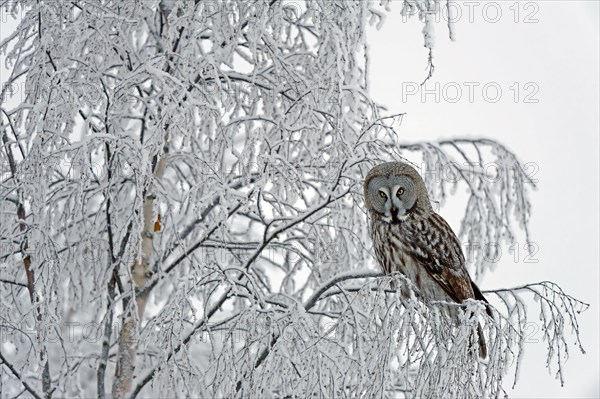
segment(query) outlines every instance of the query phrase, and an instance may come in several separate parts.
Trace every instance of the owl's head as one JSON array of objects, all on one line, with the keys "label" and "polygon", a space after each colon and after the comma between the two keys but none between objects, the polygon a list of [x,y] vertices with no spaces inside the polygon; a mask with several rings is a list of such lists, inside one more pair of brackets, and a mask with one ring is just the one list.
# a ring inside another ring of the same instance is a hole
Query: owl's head
[{"label": "owl's head", "polygon": [[365,203],[372,216],[377,216],[386,222],[395,223],[406,220],[410,216],[427,216],[431,213],[432,209],[423,180],[417,171],[411,166],[402,162],[390,162],[377,165],[370,170],[364,182],[364,189]]}]

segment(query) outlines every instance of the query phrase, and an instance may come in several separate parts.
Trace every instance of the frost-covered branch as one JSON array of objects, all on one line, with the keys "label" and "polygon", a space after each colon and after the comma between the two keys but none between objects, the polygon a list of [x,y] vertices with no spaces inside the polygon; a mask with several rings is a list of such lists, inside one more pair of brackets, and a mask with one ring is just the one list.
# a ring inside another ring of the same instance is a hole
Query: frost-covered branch
[{"label": "frost-covered branch", "polygon": [[42,396],[35,391],[22,377],[21,375],[14,367],[2,354],[0,351],[0,362],[1,360],[0,366],[6,366],[9,370],[15,377],[32,396],[37,399],[42,399]]},{"label": "frost-covered branch", "polygon": [[[510,289],[498,289],[483,292],[496,294],[502,301],[508,312],[513,314],[519,319],[514,321],[513,325],[518,326],[519,334],[524,335],[525,339],[520,342],[519,349],[520,355],[525,341],[532,342],[540,342],[536,337],[541,331],[543,341],[547,343],[548,350],[546,366],[550,371],[554,363],[556,367],[556,377],[561,381],[561,387],[564,383],[564,363],[569,356],[568,345],[565,335],[569,330],[575,335],[575,342],[581,353],[585,353],[580,337],[580,328],[577,318],[580,313],[588,309],[589,305],[565,293],[557,284],[547,281],[532,283]],[[527,305],[519,293],[532,293],[535,301],[539,304],[539,315],[536,322],[528,321]],[[515,385],[518,378],[519,367],[515,371]]]}]

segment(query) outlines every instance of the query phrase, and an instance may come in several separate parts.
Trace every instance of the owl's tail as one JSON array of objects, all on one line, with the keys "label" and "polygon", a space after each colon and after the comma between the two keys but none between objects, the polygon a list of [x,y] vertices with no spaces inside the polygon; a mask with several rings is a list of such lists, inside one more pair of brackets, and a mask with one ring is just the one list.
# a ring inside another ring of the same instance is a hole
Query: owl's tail
[{"label": "owl's tail", "polygon": [[[485,339],[481,325],[478,323],[477,329],[479,350],[479,354],[482,359],[487,358],[487,348]],[[490,317],[493,317],[489,303],[475,283],[471,279],[471,284],[474,294],[474,299],[478,300],[483,301],[485,306],[486,312]]]},{"label": "owl's tail", "polygon": [[487,356],[487,347],[481,324],[478,323],[477,328],[478,341],[479,349],[479,354],[480,358],[485,359]]},{"label": "owl's tail", "polygon": [[471,286],[473,290],[474,294],[474,299],[478,300],[483,301],[485,306],[486,312],[490,317],[493,317],[492,314],[489,304],[488,300],[484,297],[482,293],[475,283],[471,280]]}]

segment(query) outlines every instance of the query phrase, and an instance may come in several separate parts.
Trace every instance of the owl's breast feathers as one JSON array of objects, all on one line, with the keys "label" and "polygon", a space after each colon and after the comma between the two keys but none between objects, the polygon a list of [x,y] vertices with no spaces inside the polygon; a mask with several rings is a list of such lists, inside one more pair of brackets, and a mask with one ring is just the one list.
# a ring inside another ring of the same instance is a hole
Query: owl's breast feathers
[{"label": "owl's breast feathers", "polygon": [[460,303],[466,299],[472,298],[486,301],[482,294],[472,281],[465,267],[465,259],[458,239],[446,221],[436,213],[432,212],[428,216],[399,223],[383,223],[388,228],[380,230],[373,226],[374,234],[378,229],[381,236],[379,242],[386,243],[385,247],[375,248],[378,259],[385,273],[399,271],[406,275],[417,287],[423,294],[431,299],[440,299],[441,295],[435,287],[431,287],[431,283],[435,282],[452,301]]}]

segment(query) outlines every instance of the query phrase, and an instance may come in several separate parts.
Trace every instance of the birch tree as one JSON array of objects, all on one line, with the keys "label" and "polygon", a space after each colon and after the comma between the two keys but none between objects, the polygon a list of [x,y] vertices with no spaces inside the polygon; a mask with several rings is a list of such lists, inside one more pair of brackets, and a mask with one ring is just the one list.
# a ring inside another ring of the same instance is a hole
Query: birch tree
[{"label": "birch tree", "polygon": [[[458,188],[469,193],[459,234],[463,242],[488,242],[507,247],[522,233],[530,240],[527,226],[531,209],[528,193],[535,185],[520,159],[502,144],[486,138],[431,142],[406,142],[401,133],[402,110],[389,114],[369,98],[369,56],[366,30],[381,25],[390,9],[389,1],[272,0],[212,1],[151,0],[1,1],[3,18],[18,18],[17,30],[3,35],[0,47],[9,71],[1,90],[0,212],[0,389],[2,396],[57,397],[462,397],[503,396],[505,387],[516,383],[529,325],[536,322],[548,350],[546,366],[562,380],[565,361],[573,348],[582,350],[577,317],[588,306],[549,281],[485,292],[493,305],[492,318],[475,302],[466,303],[460,326],[452,326],[437,305],[399,296],[389,282],[411,291],[411,283],[400,275],[383,277],[375,266],[362,195],[362,179],[369,168],[382,160],[409,159],[420,165],[432,199],[441,206]],[[438,1],[404,0],[403,11],[423,20],[424,46],[433,49],[431,17],[445,5]],[[490,269],[490,247],[471,247],[469,268],[478,277]],[[488,358],[481,360],[468,340],[480,320],[490,348]],[[472,165],[496,164],[496,173]]]}]

